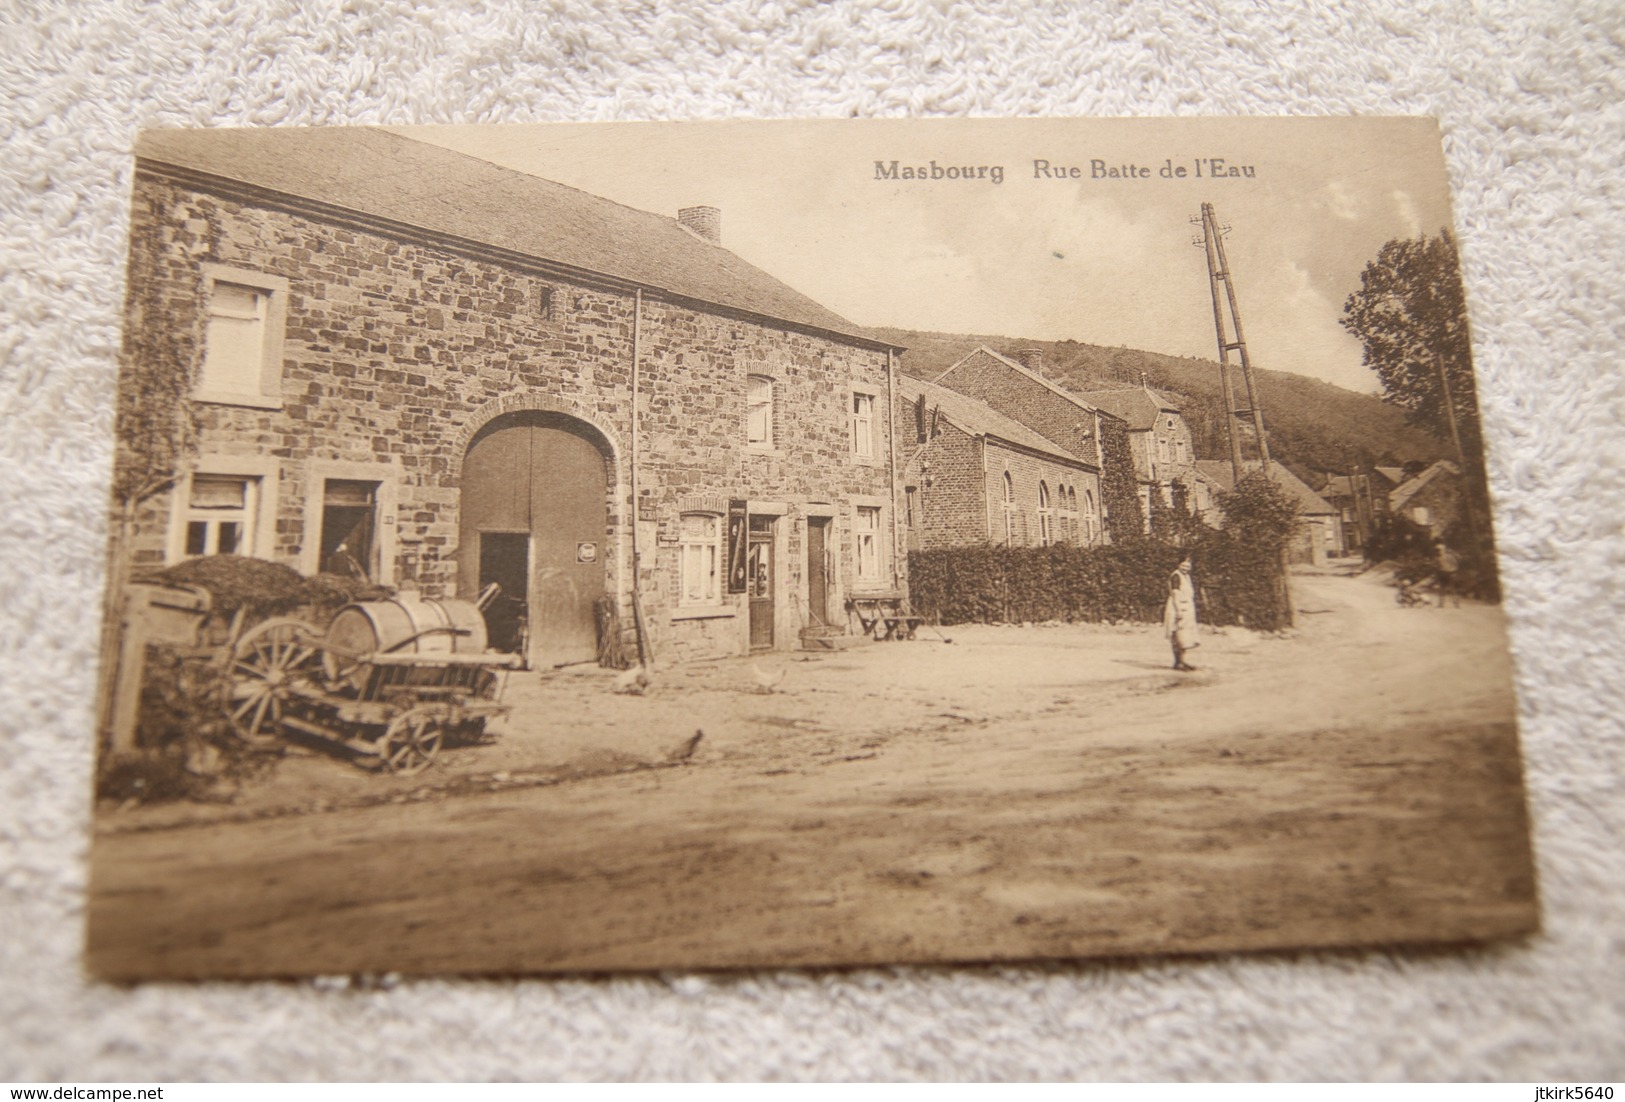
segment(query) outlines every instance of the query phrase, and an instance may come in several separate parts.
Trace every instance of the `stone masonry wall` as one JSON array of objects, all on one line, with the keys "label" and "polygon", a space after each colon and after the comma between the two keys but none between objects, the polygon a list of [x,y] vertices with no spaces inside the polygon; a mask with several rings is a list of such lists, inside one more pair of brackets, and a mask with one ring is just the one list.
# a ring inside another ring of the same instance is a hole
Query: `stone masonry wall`
[{"label": "stone masonry wall", "polygon": [[[985,492],[986,508],[993,520],[993,542],[1002,542],[1004,535],[1004,473],[1009,472],[1014,496],[1010,543],[1014,546],[1037,546],[1041,544],[1040,503],[1040,482],[1047,484],[1052,518],[1050,544],[1086,545],[1099,540],[1084,539],[1082,522],[1087,494],[1099,501],[1098,477],[1094,472],[1040,458],[1025,452],[1001,446],[997,441],[987,441]],[[1078,523],[1062,508],[1062,487],[1075,491],[1078,499]]]},{"label": "stone masonry wall", "polygon": [[[434,597],[455,590],[459,470],[469,436],[496,412],[525,408],[566,412],[597,428],[611,454],[610,491],[607,576],[611,592],[621,592],[623,629],[633,624],[622,573],[630,568],[630,493],[632,296],[463,255],[446,247],[386,236],[143,177],[135,182],[128,332],[147,325],[175,326],[195,372],[204,330],[203,261],[280,276],[289,280],[280,410],[197,403],[203,454],[276,460],[273,558],[295,565],[314,532],[306,532],[307,473],[311,462],[374,464],[393,472],[396,525],[400,547],[398,574]],[[729,497],[784,503],[782,567],[794,565],[807,501],[829,503],[841,587],[853,588],[852,499],[884,502],[888,585],[892,552],[886,353],[646,297],[642,325],[642,407],[639,517],[646,611],[658,647],[690,627],[668,619],[668,589],[675,589],[677,517],[701,498],[724,510]],[[746,375],[767,374],[775,380],[775,447],[757,453],[746,448]],[[138,519],[133,550],[137,562],[162,561],[171,504],[163,495],[148,502]],[[848,440],[852,387],[875,395],[874,461],[854,458]],[[783,595],[805,594],[805,581],[793,569],[780,576]],[[715,623],[689,634],[718,636]],[[701,637],[702,650],[722,643]]]},{"label": "stone masonry wall", "polygon": [[916,532],[920,548],[927,550],[987,542],[989,529],[981,444],[976,438],[944,420],[939,422],[938,435],[923,446],[915,442],[916,434],[907,403],[900,403],[900,417],[907,424],[899,427],[899,441],[908,441],[911,457],[904,471],[905,484],[916,488]]},{"label": "stone masonry wall", "polygon": [[1030,376],[982,350],[978,350],[937,379],[937,383],[979,400],[1086,460],[1094,455],[1092,412],[1056,393]]}]

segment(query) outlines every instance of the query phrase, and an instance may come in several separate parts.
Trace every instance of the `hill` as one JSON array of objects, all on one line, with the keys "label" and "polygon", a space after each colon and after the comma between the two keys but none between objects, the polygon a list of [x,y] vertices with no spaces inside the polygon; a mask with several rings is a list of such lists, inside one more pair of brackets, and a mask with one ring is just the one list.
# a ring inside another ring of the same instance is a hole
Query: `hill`
[{"label": "hill", "polygon": [[[1048,342],[996,336],[924,332],[891,328],[870,329],[873,338],[908,348],[900,363],[904,373],[930,380],[982,343],[1007,356],[1022,348],[1042,348],[1045,378],[1075,392],[1138,385],[1142,380],[1177,400],[1190,427],[1197,458],[1228,459],[1221,386],[1217,362],[1119,347],[1105,347],[1070,341]],[[1322,484],[1321,472],[1349,470],[1351,460],[1362,467],[1374,464],[1395,465],[1411,459],[1430,461],[1448,456],[1447,444],[1408,424],[1404,411],[1370,395],[1363,395],[1307,376],[1254,368],[1273,456],[1314,487]],[[1239,392],[1242,384],[1238,366],[1232,376]],[[1251,455],[1250,444],[1244,444],[1244,454]],[[1236,404],[1246,403],[1241,391]]]}]

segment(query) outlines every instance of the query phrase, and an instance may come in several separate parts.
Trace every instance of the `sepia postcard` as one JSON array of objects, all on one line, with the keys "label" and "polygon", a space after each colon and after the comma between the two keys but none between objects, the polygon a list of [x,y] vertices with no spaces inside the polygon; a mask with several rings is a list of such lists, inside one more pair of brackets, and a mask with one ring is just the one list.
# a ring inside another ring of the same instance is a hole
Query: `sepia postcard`
[{"label": "sepia postcard", "polygon": [[1539,917],[1470,344],[1439,131],[1429,118],[837,121],[146,131],[135,146],[99,720],[86,968],[107,980],[855,965],[1468,942],[1528,935]]}]

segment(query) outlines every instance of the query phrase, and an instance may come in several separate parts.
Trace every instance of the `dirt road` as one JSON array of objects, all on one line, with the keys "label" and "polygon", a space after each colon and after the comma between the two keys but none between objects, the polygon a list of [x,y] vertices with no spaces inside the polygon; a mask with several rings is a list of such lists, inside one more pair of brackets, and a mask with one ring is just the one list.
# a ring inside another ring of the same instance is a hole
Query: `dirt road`
[{"label": "dirt road", "polygon": [[[666,671],[643,698],[581,691],[602,680],[537,679],[515,687],[518,718],[502,742],[448,763],[442,791],[309,760],[332,790],[301,796],[333,811],[278,814],[274,801],[222,813],[242,820],[164,827],[161,818],[103,816],[94,848],[89,966],[104,977],[456,971],[479,972],[963,960],[1489,938],[1531,930],[1537,919],[1503,630],[1498,608],[1400,609],[1373,579],[1298,578],[1299,633],[1286,639],[1236,632],[1206,635],[1196,675],[1174,675],[1156,629],[1069,626],[950,629],[954,643],[885,644],[803,661],[787,655]],[[697,728],[706,732],[691,760],[669,759]]]}]

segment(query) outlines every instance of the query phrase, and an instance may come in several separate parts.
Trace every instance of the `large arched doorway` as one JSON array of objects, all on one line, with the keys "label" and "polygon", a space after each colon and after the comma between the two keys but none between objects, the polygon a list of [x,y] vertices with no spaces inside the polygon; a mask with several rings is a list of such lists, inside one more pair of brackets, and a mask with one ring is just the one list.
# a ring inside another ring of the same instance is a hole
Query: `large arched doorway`
[{"label": "large arched doorway", "polygon": [[594,603],[606,591],[609,449],[595,429],[574,418],[553,412],[521,411],[494,418],[471,438],[463,463],[460,512],[459,591],[472,597],[494,581],[502,588],[486,612],[492,647],[513,651],[524,650],[534,666],[592,661],[598,655]]}]

